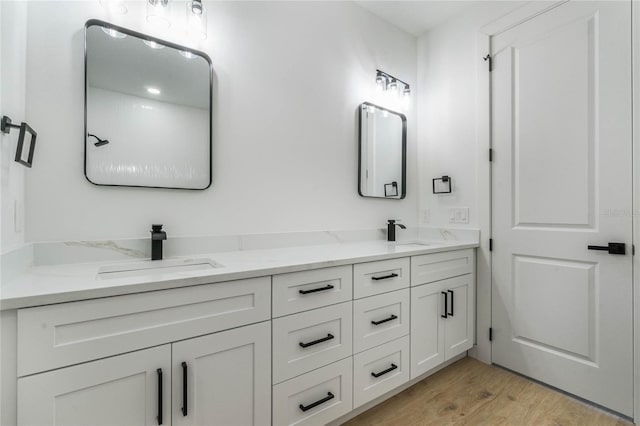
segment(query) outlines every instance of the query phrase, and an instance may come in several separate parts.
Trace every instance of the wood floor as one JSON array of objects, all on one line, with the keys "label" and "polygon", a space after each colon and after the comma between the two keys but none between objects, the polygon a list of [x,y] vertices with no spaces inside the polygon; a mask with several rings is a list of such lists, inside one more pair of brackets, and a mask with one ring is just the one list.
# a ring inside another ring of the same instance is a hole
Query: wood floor
[{"label": "wood floor", "polygon": [[382,425],[441,425],[445,424],[468,425],[609,425],[629,426],[631,423],[594,408],[554,390],[494,366],[489,366],[470,358],[465,358],[461,360],[344,424],[349,426]]}]

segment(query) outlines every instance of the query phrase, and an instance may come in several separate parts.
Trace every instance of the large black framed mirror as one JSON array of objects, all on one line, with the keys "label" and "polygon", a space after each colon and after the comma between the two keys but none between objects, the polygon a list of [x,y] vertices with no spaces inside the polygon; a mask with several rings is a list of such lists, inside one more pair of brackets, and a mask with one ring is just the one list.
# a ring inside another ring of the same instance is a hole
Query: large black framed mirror
[{"label": "large black framed mirror", "polygon": [[212,96],[213,70],[210,58],[204,53],[98,20],[89,20],[85,26],[85,126],[84,130],[85,158],[84,173],[89,182],[98,185],[202,190],[210,187],[212,180]]},{"label": "large black framed mirror", "polygon": [[359,155],[358,190],[360,196],[367,197],[393,199],[403,199],[406,195],[406,141],[407,123],[405,115],[364,101],[359,108]]}]

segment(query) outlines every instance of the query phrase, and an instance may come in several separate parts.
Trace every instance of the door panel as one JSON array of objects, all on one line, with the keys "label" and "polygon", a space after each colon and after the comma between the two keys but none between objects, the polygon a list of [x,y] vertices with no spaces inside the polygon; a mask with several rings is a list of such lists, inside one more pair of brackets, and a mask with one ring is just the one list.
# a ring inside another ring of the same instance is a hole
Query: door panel
[{"label": "door panel", "polygon": [[474,337],[475,300],[474,293],[474,274],[469,274],[463,276],[443,281],[443,285],[446,291],[449,295],[448,301],[449,307],[447,318],[443,319],[445,330],[444,334],[445,344],[445,361],[473,347]]},{"label": "door panel", "polygon": [[444,312],[444,296],[442,292],[446,289],[441,282],[433,283],[411,288],[411,380],[435,367],[445,361],[444,334],[444,324],[440,317]]},{"label": "door panel", "polygon": [[171,359],[170,344],[158,347],[65,368],[18,379],[18,425],[56,425],[73,426],[92,425],[116,426],[145,425],[150,426],[160,424],[158,417],[158,388],[160,384],[157,370],[162,369],[162,425],[170,425]]},{"label": "door panel", "polygon": [[[244,426],[269,424],[271,416],[271,331],[269,321],[253,325],[179,342],[173,344],[173,425],[179,425]],[[185,414],[184,377],[185,371],[187,379],[186,410]]]},{"label": "door panel", "polygon": [[495,153],[492,169],[493,287],[492,298],[493,362],[564,390],[626,415],[632,416],[632,256],[588,250],[586,246],[622,242],[631,250],[632,191],[631,186],[631,64],[630,1],[611,2],[572,2],[566,3],[492,38],[492,142]]}]

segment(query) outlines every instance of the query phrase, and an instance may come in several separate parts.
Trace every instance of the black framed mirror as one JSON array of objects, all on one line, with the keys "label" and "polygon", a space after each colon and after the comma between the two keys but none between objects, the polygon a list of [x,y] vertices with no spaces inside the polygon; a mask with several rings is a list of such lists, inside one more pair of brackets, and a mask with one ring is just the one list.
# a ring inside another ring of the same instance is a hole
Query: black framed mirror
[{"label": "black framed mirror", "polygon": [[84,130],[85,158],[84,173],[89,182],[98,185],[204,190],[212,183],[212,98],[213,70],[211,60],[206,54],[99,20],[89,20],[85,26],[85,126]]},{"label": "black framed mirror", "polygon": [[406,195],[406,141],[407,123],[405,115],[365,101],[359,108],[359,155],[358,190],[360,196],[367,197],[393,199],[403,199]]}]

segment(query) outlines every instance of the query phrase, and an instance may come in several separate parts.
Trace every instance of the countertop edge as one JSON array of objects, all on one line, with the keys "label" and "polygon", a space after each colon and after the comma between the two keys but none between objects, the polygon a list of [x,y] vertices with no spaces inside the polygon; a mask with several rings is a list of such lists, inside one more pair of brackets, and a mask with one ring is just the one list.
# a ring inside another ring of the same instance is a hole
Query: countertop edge
[{"label": "countertop edge", "polygon": [[55,304],[149,292],[239,280],[295,272],[383,260],[460,250],[480,247],[477,242],[461,242],[457,244],[448,240],[445,245],[395,253],[389,253],[359,256],[354,256],[338,259],[280,266],[253,269],[193,277],[184,277],[159,281],[135,283],[99,288],[90,288],[65,292],[48,293],[29,296],[4,299],[0,299],[0,311],[4,311]]}]

